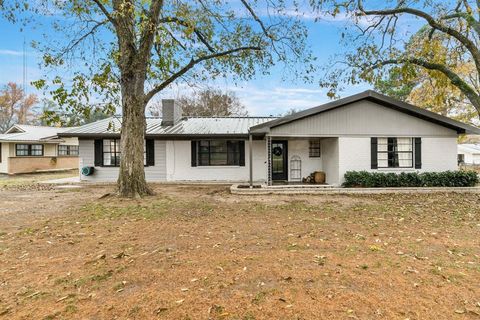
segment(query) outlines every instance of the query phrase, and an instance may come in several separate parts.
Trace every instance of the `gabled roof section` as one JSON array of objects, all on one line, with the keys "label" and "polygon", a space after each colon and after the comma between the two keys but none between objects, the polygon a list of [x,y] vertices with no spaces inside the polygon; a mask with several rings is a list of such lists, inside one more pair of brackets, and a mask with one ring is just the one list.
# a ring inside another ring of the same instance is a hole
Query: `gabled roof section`
[{"label": "gabled roof section", "polygon": [[361,93],[308,109],[290,115],[257,125],[251,128],[251,133],[264,133],[269,132],[270,128],[276,127],[288,123],[328,111],[363,100],[367,100],[375,102],[381,105],[410,115],[454,130],[461,134],[480,134],[480,129],[476,127],[460,122],[404,102],[394,99],[371,90],[368,90]]},{"label": "gabled roof section", "polygon": [[58,133],[67,130],[71,128],[64,128],[43,126],[25,125],[15,124],[3,134],[0,134],[0,141],[21,142],[62,142],[62,140],[58,139]]},{"label": "gabled roof section", "polygon": [[17,133],[21,133],[27,131],[20,126],[22,125],[16,124],[15,124],[6,131],[5,134]]},{"label": "gabled roof section", "polygon": [[[276,119],[271,117],[183,117],[177,124],[169,126],[162,125],[162,119],[157,117],[148,117],[146,120],[147,124],[146,135],[150,137],[177,137],[179,138],[189,136],[248,136],[250,127]],[[60,133],[59,136],[64,137],[86,137],[119,136],[121,127],[122,118],[120,115],[108,118],[88,124]]]}]

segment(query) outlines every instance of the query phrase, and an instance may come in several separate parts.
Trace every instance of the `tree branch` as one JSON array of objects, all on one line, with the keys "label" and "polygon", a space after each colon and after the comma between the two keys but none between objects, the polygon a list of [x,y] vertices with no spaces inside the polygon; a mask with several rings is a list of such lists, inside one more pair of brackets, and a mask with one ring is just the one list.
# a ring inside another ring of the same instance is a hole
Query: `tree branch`
[{"label": "tree branch", "polygon": [[260,26],[264,34],[269,38],[271,38],[271,36],[268,31],[261,19],[258,17],[252,8],[245,0],[241,0],[242,3],[249,12],[253,18]]},{"label": "tree branch", "polygon": [[192,28],[193,27],[193,31],[197,37],[207,48],[210,52],[214,53],[215,51],[214,47],[207,41],[205,37],[197,27],[192,26],[187,22],[184,20],[174,17],[167,17],[162,19],[158,22],[163,23],[168,23],[173,22],[188,28]]},{"label": "tree branch", "polygon": [[95,33],[96,29],[97,29],[101,26],[106,24],[109,20],[108,19],[103,21],[102,21],[95,24],[88,32],[84,34],[75,41],[66,47],[60,55],[61,56],[65,54],[76,46],[84,40],[89,36]]},{"label": "tree branch", "polygon": [[410,57],[412,58],[406,58],[390,59],[378,62],[373,65],[373,69],[375,69],[383,66],[395,64],[395,65],[407,63],[413,64],[424,68],[429,70],[433,70],[438,71],[445,75],[451,82],[454,85],[462,91],[468,98],[474,107],[480,112],[480,96],[476,92],[474,88],[467,83],[459,76],[456,73],[446,66],[442,64],[434,63],[422,59]]},{"label": "tree branch", "polygon": [[458,12],[447,15],[446,15],[440,18],[442,20],[448,20],[458,18],[463,18],[467,23],[469,25],[474,29],[478,36],[479,34],[480,36],[480,24],[471,14],[464,12]]},{"label": "tree branch", "polygon": [[240,47],[228,50],[221,52],[211,54],[201,57],[194,59],[192,58],[189,63],[179,70],[173,74],[168,79],[154,87],[152,90],[145,95],[145,106],[153,96],[164,89],[173,82],[177,79],[182,76],[186,73],[196,65],[204,61],[212,59],[230,55],[242,51],[258,51],[263,50],[259,47],[253,46],[248,46],[244,47]]},{"label": "tree branch", "polygon": [[433,28],[443,32],[455,38],[467,48],[471,53],[477,67],[480,71],[480,52],[475,43],[461,33],[456,30],[449,27],[438,22],[430,15],[420,10],[407,7],[398,7],[393,9],[377,10],[365,10],[363,7],[362,0],[358,0],[358,7],[360,11],[365,15],[378,15],[383,16],[388,15],[392,15],[404,13],[410,14],[424,19]]},{"label": "tree branch", "polygon": [[160,11],[163,6],[163,0],[156,0],[152,1],[148,15],[148,21],[146,27],[145,25],[143,30],[140,42],[139,51],[139,56],[144,56],[150,54],[153,45],[155,34],[159,20]]},{"label": "tree branch", "polygon": [[246,1],[247,0],[241,0],[241,1],[244,6],[249,12],[252,17],[260,26],[265,36],[271,41],[272,47],[276,54],[280,57],[282,56],[280,52],[278,51],[273,37],[269,32],[269,28],[267,28],[263,22],[257,15],[253,9]]},{"label": "tree branch", "polygon": [[101,0],[94,0],[92,1],[96,4],[106,17],[112,24],[112,25],[116,26],[116,19],[110,14],[106,8],[100,1]]}]

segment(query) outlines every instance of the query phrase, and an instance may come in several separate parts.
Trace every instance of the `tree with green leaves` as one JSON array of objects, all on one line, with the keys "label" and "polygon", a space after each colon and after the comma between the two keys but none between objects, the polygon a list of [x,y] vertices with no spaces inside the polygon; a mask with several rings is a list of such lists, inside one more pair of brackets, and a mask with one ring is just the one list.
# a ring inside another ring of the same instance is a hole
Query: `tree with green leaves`
[{"label": "tree with green leaves", "polygon": [[[342,86],[356,84],[365,81],[374,84],[386,78],[391,69],[402,79],[412,79],[422,74],[442,85],[446,82],[458,89],[460,101],[464,96],[475,109],[478,118],[480,115],[480,92],[477,84],[480,70],[480,50],[478,45],[480,38],[480,3],[460,0],[454,1],[408,1],[402,0],[381,2],[357,0],[341,1],[311,1],[316,10],[328,10],[334,17],[340,13],[348,15],[355,25],[354,31],[345,34],[345,42],[350,49],[340,61],[335,61],[336,68],[327,69],[321,85],[330,89],[329,96],[335,96]],[[422,27],[415,31],[413,38],[405,34],[405,18],[413,18],[421,23]],[[468,65],[472,72],[462,72]]]},{"label": "tree with green leaves", "polygon": [[114,115],[114,112],[106,112],[101,108],[91,108],[82,113],[67,113],[51,99],[43,98],[37,111],[38,113],[38,124],[46,126],[52,126],[50,125],[69,127],[82,125],[107,118]]},{"label": "tree with green leaves", "polygon": [[[273,3],[268,0],[242,0],[235,2],[224,0],[167,1],[161,0],[81,0],[63,1],[41,0],[26,6],[30,10],[46,15],[52,10],[55,34],[33,44],[43,53],[44,68],[58,70],[63,76],[47,77],[35,82],[36,87],[49,91],[55,101],[69,113],[83,113],[94,105],[110,111],[121,105],[122,116],[121,137],[121,160],[118,182],[119,195],[137,197],[152,193],[145,180],[143,161],[143,145],[146,126],[145,113],[147,104],[172,84],[180,81],[197,82],[219,77],[229,77],[240,80],[250,79],[257,74],[267,73],[271,66],[277,63],[283,63],[293,76],[302,74],[304,79],[312,73],[311,55],[305,44],[306,30],[299,18],[287,14],[286,3]],[[17,7],[24,8],[20,3]],[[22,3],[30,2],[17,0]]]},{"label": "tree with green leaves", "polygon": [[418,83],[415,79],[405,79],[402,72],[401,68],[397,67],[392,67],[388,72],[383,78],[378,79],[374,82],[374,86],[375,90],[381,93],[402,101],[407,101],[409,96],[414,88]]}]

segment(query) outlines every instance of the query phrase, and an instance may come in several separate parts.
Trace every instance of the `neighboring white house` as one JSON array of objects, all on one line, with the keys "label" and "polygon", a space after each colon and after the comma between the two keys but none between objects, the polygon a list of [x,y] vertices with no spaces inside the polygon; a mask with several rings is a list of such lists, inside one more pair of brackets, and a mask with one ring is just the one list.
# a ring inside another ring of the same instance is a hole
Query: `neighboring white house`
[{"label": "neighboring white house", "polygon": [[[480,134],[480,129],[445,117],[371,91],[367,91],[359,94],[280,118],[250,117],[205,118],[191,117],[182,117],[180,109],[173,100],[163,100],[163,119],[148,117],[145,144],[145,172],[148,181],[250,181],[272,183],[298,181],[316,171],[325,171],[327,184],[340,185],[347,170],[364,170],[382,172],[419,172],[457,170],[457,138],[459,134]],[[120,158],[120,137],[121,117],[113,117],[60,133],[60,137],[79,137],[80,167],[94,167],[93,174],[81,176],[83,180],[104,181],[114,181],[117,177]]]},{"label": "neighboring white house", "polygon": [[458,163],[460,164],[473,165],[480,165],[480,144],[459,144],[458,147]]},{"label": "neighboring white house", "polygon": [[71,128],[61,128],[41,126],[23,125],[16,124],[9,129],[4,134],[0,134],[0,173],[11,174],[59,170],[74,169],[78,168],[78,139],[74,137],[66,138],[58,138],[57,134]]}]

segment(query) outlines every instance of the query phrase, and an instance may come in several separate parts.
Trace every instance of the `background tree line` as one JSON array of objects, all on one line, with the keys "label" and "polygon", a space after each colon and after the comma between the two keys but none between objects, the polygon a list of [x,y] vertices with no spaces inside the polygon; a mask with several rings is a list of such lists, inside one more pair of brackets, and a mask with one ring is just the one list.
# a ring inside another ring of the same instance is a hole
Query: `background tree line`
[{"label": "background tree line", "polygon": [[[113,113],[105,113],[100,110],[94,111],[87,114],[83,113],[71,114],[66,113],[55,102],[49,99],[43,99],[39,100],[36,94],[26,94],[24,89],[16,83],[9,83],[0,88],[0,134],[9,129],[13,124],[25,124],[49,126],[64,126],[68,127],[81,125],[103,119],[113,115]],[[180,93],[176,98],[176,102],[182,107],[184,116],[216,116],[220,117],[231,116],[248,116],[248,111],[234,92],[230,91],[223,91],[219,89],[208,87],[191,93]],[[153,102],[148,109],[149,116],[162,117],[161,111],[162,107],[160,102]]]},{"label": "background tree line", "polygon": [[[94,112],[87,115],[81,114],[72,114],[64,113],[61,108],[53,101],[49,99],[43,99],[39,100],[37,94],[26,94],[24,89],[16,83],[11,82],[0,88],[0,133],[3,133],[15,124],[23,124],[47,126],[72,126],[81,125],[108,117],[110,115],[100,112]],[[55,115],[55,121],[51,120],[51,114]]]}]

